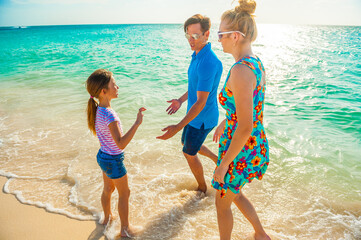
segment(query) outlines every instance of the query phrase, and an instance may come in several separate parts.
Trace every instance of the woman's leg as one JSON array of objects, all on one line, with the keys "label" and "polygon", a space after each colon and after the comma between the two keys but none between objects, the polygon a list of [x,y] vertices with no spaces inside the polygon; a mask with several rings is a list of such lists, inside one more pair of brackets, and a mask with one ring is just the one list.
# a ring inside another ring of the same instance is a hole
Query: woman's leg
[{"label": "woman's leg", "polygon": [[104,184],[103,191],[101,196],[101,200],[102,206],[104,213],[104,219],[102,223],[102,224],[106,225],[111,219],[112,215],[111,210],[111,196],[115,188],[112,179],[106,176],[106,175],[103,171],[103,180]]},{"label": "woman's leg", "polygon": [[224,198],[221,198],[220,193],[221,195],[221,191],[217,191],[216,195],[216,199],[215,204],[216,202],[217,215],[218,225],[220,236],[220,240],[230,240],[233,226],[233,217],[231,208],[231,204],[236,196],[237,195],[228,190]]},{"label": "woman's leg", "polygon": [[270,238],[266,233],[263,228],[261,223],[255,210],[252,204],[245,195],[241,192],[234,198],[234,202],[238,208],[247,219],[252,225],[255,231],[255,239],[270,239]]}]

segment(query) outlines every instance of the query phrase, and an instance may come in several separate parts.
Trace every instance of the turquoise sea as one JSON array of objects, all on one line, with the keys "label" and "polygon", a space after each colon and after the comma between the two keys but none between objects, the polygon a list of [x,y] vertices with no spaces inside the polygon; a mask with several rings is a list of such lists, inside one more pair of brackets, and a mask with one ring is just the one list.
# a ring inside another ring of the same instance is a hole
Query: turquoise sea
[{"label": "turquoise sea", "polygon": [[[50,212],[60,213],[79,220],[96,220],[102,217],[100,199],[102,187],[101,173],[95,158],[99,145],[98,141],[87,129],[85,109],[89,97],[84,86],[85,79],[97,68],[105,68],[112,71],[119,86],[119,98],[112,101],[112,106],[118,113],[126,131],[134,123],[138,107],[147,107],[142,125],[126,151],[125,163],[128,170],[131,193],[130,220],[144,227],[146,232],[138,239],[219,239],[214,201],[215,191],[209,186],[215,166],[209,159],[201,157],[210,191],[203,197],[195,193],[196,183],[181,152],[180,133],[168,141],[157,140],[162,128],[179,121],[185,115],[185,104],[177,114],[170,116],[166,114],[167,100],[180,97],[187,89],[187,70],[192,53],[184,36],[182,25],[170,25],[106,25],[48,26],[19,28],[0,28],[0,175],[10,178],[4,187],[4,191],[14,194],[21,202],[46,208]],[[256,180],[242,189],[255,206],[261,220],[273,239],[361,239],[361,27],[282,25],[259,24],[259,38],[254,43],[253,51],[263,60],[267,74],[267,85],[264,116],[266,132],[270,145],[270,165],[262,181]],[[224,66],[220,89],[234,60],[223,51],[215,36],[219,26],[213,25],[209,42]],[[233,239],[246,239],[253,230],[241,213],[233,207],[235,221]],[[118,232],[120,221],[116,221],[104,231],[108,239],[112,239]],[[212,142],[212,131],[205,143],[216,153],[218,145]],[[115,212],[117,197],[114,193],[113,208]],[[220,117],[224,117],[224,111],[220,108]]]}]

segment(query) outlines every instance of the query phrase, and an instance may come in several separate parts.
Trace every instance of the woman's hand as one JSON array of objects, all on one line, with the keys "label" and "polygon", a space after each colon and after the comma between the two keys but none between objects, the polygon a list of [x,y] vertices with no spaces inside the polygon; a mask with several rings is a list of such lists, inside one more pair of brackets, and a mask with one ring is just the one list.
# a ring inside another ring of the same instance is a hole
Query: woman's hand
[{"label": "woman's hand", "polygon": [[223,120],[216,129],[213,136],[213,140],[215,143],[219,142],[221,136],[224,132],[225,126],[225,120]]},{"label": "woman's hand", "polygon": [[216,168],[213,178],[215,182],[216,180],[216,182],[224,184],[224,178],[227,172],[229,167],[227,166],[225,166],[221,164]]},{"label": "woman's hand", "polygon": [[171,115],[177,112],[180,107],[181,107],[182,103],[180,100],[176,99],[172,99],[172,100],[166,102],[171,103],[171,105],[167,108],[166,113],[167,111],[169,115]]},{"label": "woman's hand", "polygon": [[139,126],[139,124],[140,126],[143,120],[143,111],[147,110],[143,107],[141,107],[138,112],[136,122],[135,120],[135,124]]}]

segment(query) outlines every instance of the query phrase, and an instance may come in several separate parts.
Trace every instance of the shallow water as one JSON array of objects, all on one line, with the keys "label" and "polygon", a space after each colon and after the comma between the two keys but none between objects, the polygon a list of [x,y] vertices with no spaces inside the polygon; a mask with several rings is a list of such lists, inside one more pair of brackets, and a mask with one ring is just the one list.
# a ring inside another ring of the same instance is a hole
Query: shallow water
[{"label": "shallow water", "polygon": [[[195,193],[196,183],[181,152],[180,133],[167,142],[156,140],[161,128],[179,121],[185,113],[185,105],[176,115],[166,115],[167,100],[181,96],[187,89],[187,70],[191,54],[180,25],[92,25],[80,26],[30,27],[22,29],[0,31],[0,174],[11,178],[4,187],[6,191],[15,194],[20,201],[45,208],[77,219],[92,220],[101,218],[100,196],[102,188],[101,172],[94,158],[100,145],[87,129],[85,111],[88,95],[83,84],[91,72],[98,68],[107,68],[113,72],[119,86],[119,98],[111,102],[126,130],[133,124],[138,107],[147,107],[142,125],[126,151],[126,165],[131,189],[130,212],[131,221],[145,227],[145,232],[139,239],[219,239],[214,201],[215,190],[210,189],[205,197]],[[264,226],[274,239],[361,239],[361,50],[359,42],[361,27],[303,26],[281,25],[259,25],[259,36],[254,45],[254,51],[263,61],[267,74],[266,106],[264,114],[266,131],[270,146],[270,165],[263,180],[245,186],[244,192],[254,204]],[[220,86],[224,83],[227,72],[234,61],[231,56],[223,53],[220,44],[216,40],[217,25],[212,29],[210,41],[214,50],[225,66]],[[233,239],[247,239],[253,228],[234,206],[235,221]],[[206,180],[209,184],[215,167],[211,160],[201,157],[204,167]],[[119,221],[115,221],[104,233],[111,239],[118,233]],[[217,145],[211,142],[211,133],[205,142],[213,151],[217,152]],[[113,198],[113,209],[116,213],[116,192]]]}]

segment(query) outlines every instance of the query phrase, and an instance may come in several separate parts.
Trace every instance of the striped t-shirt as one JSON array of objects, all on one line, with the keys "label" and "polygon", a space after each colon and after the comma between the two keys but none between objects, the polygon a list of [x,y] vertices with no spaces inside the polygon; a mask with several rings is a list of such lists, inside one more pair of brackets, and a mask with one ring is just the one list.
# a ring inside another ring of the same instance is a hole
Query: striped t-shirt
[{"label": "striped t-shirt", "polygon": [[108,127],[110,123],[116,121],[120,129],[122,136],[123,134],[122,126],[118,116],[114,110],[110,108],[106,108],[98,106],[97,109],[95,123],[95,128],[97,136],[100,142],[101,147],[100,150],[105,153],[112,155],[117,155],[122,153],[124,151],[121,149],[119,149],[112,137],[109,127]]}]

